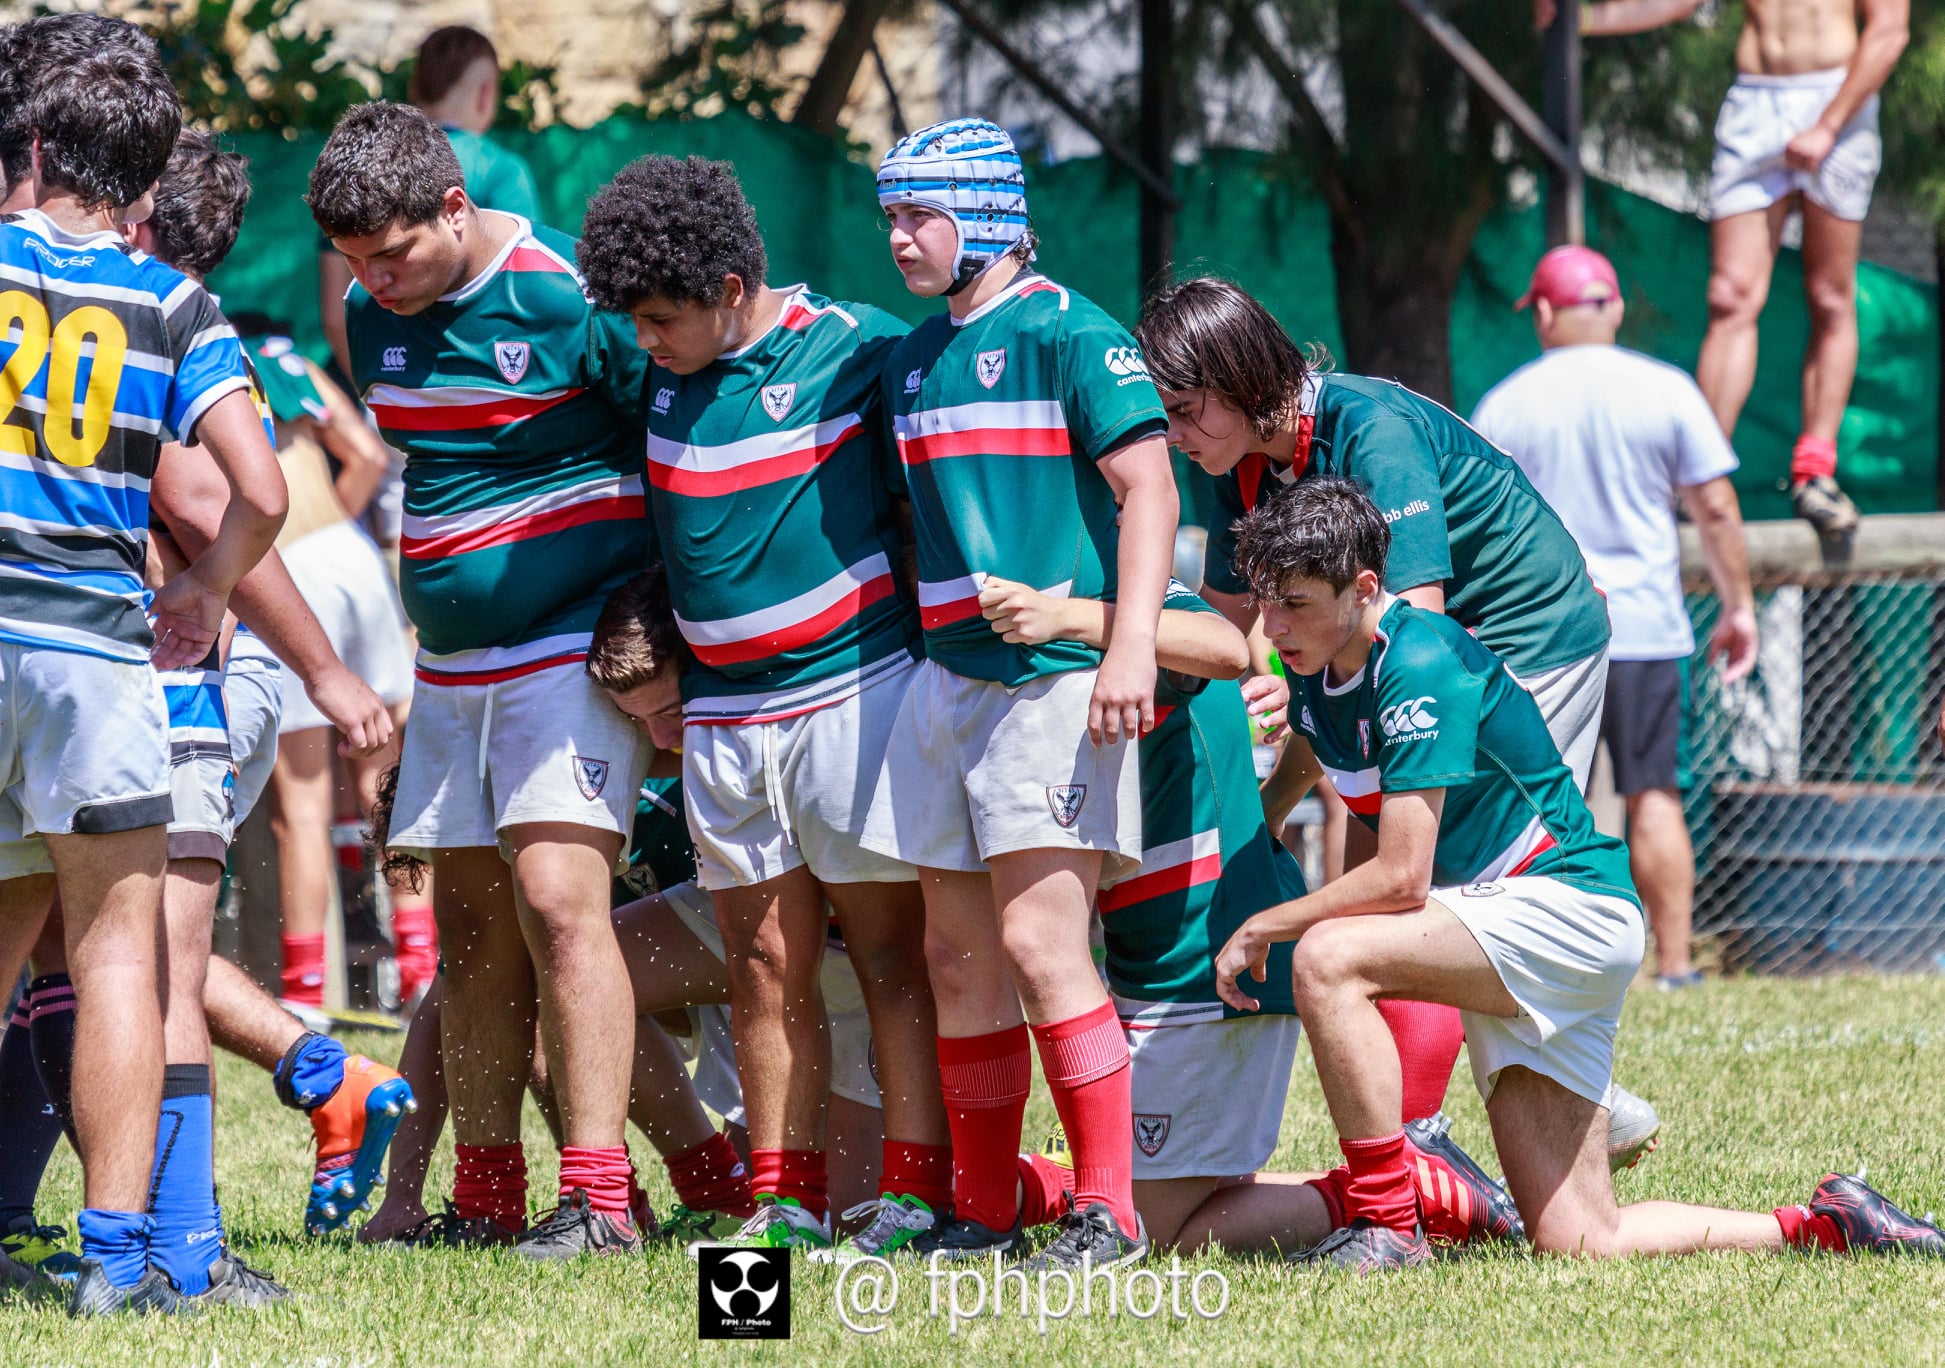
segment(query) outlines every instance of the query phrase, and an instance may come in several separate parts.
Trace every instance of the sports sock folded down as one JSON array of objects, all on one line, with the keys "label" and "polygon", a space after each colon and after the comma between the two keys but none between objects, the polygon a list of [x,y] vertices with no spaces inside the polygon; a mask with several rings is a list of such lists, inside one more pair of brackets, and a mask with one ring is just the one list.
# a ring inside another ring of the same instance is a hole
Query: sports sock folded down
[{"label": "sports sock folded down", "polygon": [[455,1144],[454,1210],[462,1218],[488,1217],[512,1233],[522,1231],[526,1225],[527,1177],[523,1146],[517,1143],[488,1146]]},{"label": "sports sock folded down", "polygon": [[950,1147],[887,1139],[883,1143],[879,1190],[898,1196],[916,1197],[935,1213],[944,1211],[951,1204],[953,1179],[952,1154]]},{"label": "sports sock folded down", "polygon": [[825,1151],[753,1147],[751,1151],[751,1189],[758,1198],[764,1196],[793,1201],[821,1221],[829,1212],[827,1160]]},{"label": "sports sock folded down", "polygon": [[746,1218],[754,1212],[755,1203],[748,1169],[725,1136],[717,1132],[700,1144],[664,1159],[678,1201],[692,1211],[719,1211]]},{"label": "sports sock folded down", "polygon": [[1416,1188],[1406,1158],[1408,1144],[1403,1129],[1383,1137],[1339,1140],[1348,1171],[1343,1187],[1343,1220],[1346,1225],[1362,1218],[1394,1230],[1411,1230],[1419,1221]]},{"label": "sports sock folded down", "polygon": [[626,1145],[609,1147],[563,1146],[560,1152],[560,1192],[563,1199],[576,1188],[586,1191],[593,1209],[612,1216],[631,1216],[631,1188],[635,1174]]}]

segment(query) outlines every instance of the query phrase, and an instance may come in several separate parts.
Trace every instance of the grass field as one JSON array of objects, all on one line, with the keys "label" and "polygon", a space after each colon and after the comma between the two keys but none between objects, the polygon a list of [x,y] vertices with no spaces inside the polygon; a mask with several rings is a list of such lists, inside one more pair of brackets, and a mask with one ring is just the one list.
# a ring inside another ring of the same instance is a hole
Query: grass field
[{"label": "grass field", "polygon": [[[832,1273],[799,1264],[793,1275],[794,1331],[789,1345],[716,1345],[697,1342],[695,1268],[677,1251],[563,1267],[530,1267],[505,1254],[380,1251],[297,1238],[309,1128],[275,1102],[266,1078],[225,1057],[219,1070],[219,1182],[233,1242],[303,1296],[276,1312],[215,1312],[196,1321],[70,1322],[61,1309],[0,1308],[0,1365],[651,1364],[778,1357],[821,1364],[1040,1360],[1108,1366],[1148,1363],[1595,1364],[1945,1361],[1945,1265],[1846,1258],[1717,1256],[1595,1265],[1505,1255],[1454,1260],[1411,1275],[1363,1281],[1285,1271],[1275,1264],[1196,1260],[1226,1275],[1232,1295],[1219,1319],[1071,1319],[1040,1334],[1013,1317],[958,1328],[928,1317],[922,1274],[909,1275],[885,1333],[861,1337],[834,1314]],[[1721,981],[1675,997],[1637,990],[1624,1021],[1619,1077],[1662,1111],[1662,1149],[1618,1183],[1623,1200],[1660,1196],[1763,1209],[1805,1200],[1825,1169],[1868,1163],[1870,1180],[1919,1215],[1945,1201],[1945,980]],[[1275,1168],[1316,1167],[1335,1153],[1307,1055],[1299,1061]],[[79,1199],[78,1169],[64,1145],[43,1192],[42,1219],[70,1219]],[[1483,1156],[1484,1118],[1462,1062],[1449,1100],[1459,1138]],[[549,1147],[530,1107],[528,1145],[543,1172]],[[450,1180],[449,1144],[431,1179],[434,1193]],[[1046,1125],[1052,1111],[1037,1094],[1028,1130]],[[666,1183],[653,1167],[651,1196],[666,1205]],[[368,1039],[353,1046],[379,1053],[389,1042]]]}]

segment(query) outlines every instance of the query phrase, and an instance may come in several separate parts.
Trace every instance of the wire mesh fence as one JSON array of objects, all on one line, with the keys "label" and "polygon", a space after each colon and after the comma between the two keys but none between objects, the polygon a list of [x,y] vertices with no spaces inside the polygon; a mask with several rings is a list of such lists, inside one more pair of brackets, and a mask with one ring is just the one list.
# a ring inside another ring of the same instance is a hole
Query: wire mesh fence
[{"label": "wire mesh fence", "polygon": [[[1750,679],[1724,687],[1699,655],[1694,663],[1685,755],[1690,775],[1687,807],[1698,863],[1695,933],[1715,939],[1725,971],[1802,974],[1850,971],[1903,972],[1945,970],[1945,760],[1934,727],[1945,678],[1945,570],[1933,565],[1907,571],[1845,576],[1814,573],[1759,591],[1760,663]],[[1690,598],[1698,639],[1705,644],[1718,606],[1711,595]]]}]

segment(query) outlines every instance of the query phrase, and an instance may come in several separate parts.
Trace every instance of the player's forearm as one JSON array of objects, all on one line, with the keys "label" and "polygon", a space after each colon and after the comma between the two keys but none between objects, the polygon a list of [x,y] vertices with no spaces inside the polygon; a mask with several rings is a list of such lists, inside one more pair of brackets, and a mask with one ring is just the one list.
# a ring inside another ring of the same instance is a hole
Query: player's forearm
[{"label": "player's forearm", "polygon": [[1591,37],[1622,36],[1644,32],[1685,20],[1701,8],[1702,0],[1602,0],[1602,3],[1582,4],[1580,29],[1583,35]]},{"label": "player's forearm", "polygon": [[1724,608],[1732,610],[1753,608],[1753,594],[1745,535],[1736,495],[1726,476],[1684,492],[1684,499],[1698,534],[1709,575]]},{"label": "player's forearm", "polygon": [[198,443],[207,449],[228,485],[230,495],[211,543],[196,556],[192,572],[210,589],[227,594],[271,550],[288,510],[288,497],[282,474],[249,395],[240,389],[221,398],[202,419],[196,432]]},{"label": "player's forearm", "polygon": [[1261,784],[1259,791],[1266,822],[1273,834],[1280,834],[1294,809],[1316,786],[1323,772],[1306,740],[1293,730],[1270,773]]},{"label": "player's forearm", "polygon": [[1164,452],[1155,469],[1129,485],[1123,506],[1117,561],[1117,609],[1107,649],[1151,657],[1155,650],[1160,616],[1172,570],[1173,548],[1179,513],[1178,498]]},{"label": "player's forearm", "polygon": [[342,256],[334,250],[319,252],[319,306],[321,330],[342,374],[350,377],[351,371],[344,298],[351,283],[350,271]]},{"label": "player's forearm", "polygon": [[1870,98],[1883,88],[1909,41],[1908,8],[1901,0],[1894,4],[1880,0],[1867,11],[1866,22],[1843,83],[1817,122],[1834,135],[1842,130]]},{"label": "player's forearm", "polygon": [[1245,928],[1273,944],[1298,939],[1309,929],[1322,921],[1355,916],[1388,914],[1416,910],[1424,905],[1430,886],[1430,869],[1403,871],[1381,859],[1366,862],[1307,896],[1274,906],[1250,917]]}]

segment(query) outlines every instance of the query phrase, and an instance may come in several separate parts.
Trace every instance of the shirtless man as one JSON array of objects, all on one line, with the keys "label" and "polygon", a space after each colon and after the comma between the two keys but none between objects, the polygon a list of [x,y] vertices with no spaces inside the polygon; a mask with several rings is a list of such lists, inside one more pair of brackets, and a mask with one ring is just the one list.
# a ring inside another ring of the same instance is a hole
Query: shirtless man
[{"label": "shirtless man", "polygon": [[[1710,320],[1695,374],[1725,432],[1732,435],[1756,374],[1757,332],[1785,219],[1800,200],[1803,219],[1802,252],[1811,330],[1803,369],[1801,429],[1790,462],[1794,509],[1824,537],[1840,538],[1855,528],[1859,512],[1835,481],[1838,433],[1856,369],[1858,344],[1854,283],[1864,220],[1881,160],[1877,96],[1908,41],[1909,0],[1747,0],[1737,52],[1738,77],[1718,117],[1711,183],[1712,267],[1708,293]],[[1582,7],[1582,32],[1593,37],[1636,33],[1685,19],[1700,8],[1703,0],[1600,0]]]}]

